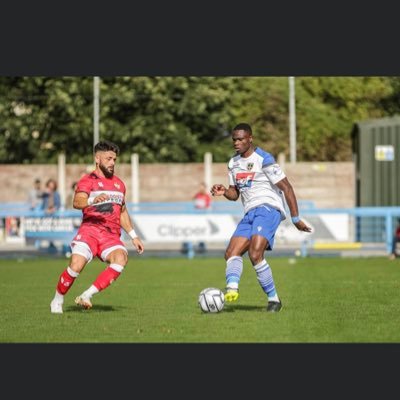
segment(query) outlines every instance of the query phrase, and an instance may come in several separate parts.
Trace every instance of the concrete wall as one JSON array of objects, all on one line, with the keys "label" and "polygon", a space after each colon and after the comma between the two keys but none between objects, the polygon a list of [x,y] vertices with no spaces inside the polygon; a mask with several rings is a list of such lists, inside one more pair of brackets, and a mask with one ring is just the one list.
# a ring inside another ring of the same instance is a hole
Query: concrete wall
[{"label": "concrete wall", "polygon": [[[317,207],[353,207],[355,203],[355,173],[354,162],[317,162],[299,162],[295,164],[287,163],[281,164],[295,190],[298,200],[312,200]],[[140,164],[139,173],[140,201],[144,202],[185,201],[190,201],[197,190],[198,184],[204,180],[204,163],[177,164],[167,163],[169,164]],[[42,179],[43,185],[47,179],[52,178],[58,180],[58,165],[6,165],[2,164],[0,168],[0,174],[3,184],[3,189],[0,193],[0,202],[26,201],[27,192],[33,185],[34,179],[38,177]],[[93,166],[66,164],[66,192],[67,207],[71,200],[71,189],[72,183],[80,178],[81,174],[93,169]],[[127,187],[127,199],[129,203],[132,199],[131,168],[130,164],[117,164],[116,173],[125,183]],[[212,167],[212,182],[228,185],[227,163],[214,163]],[[214,201],[227,201],[216,197]]]}]

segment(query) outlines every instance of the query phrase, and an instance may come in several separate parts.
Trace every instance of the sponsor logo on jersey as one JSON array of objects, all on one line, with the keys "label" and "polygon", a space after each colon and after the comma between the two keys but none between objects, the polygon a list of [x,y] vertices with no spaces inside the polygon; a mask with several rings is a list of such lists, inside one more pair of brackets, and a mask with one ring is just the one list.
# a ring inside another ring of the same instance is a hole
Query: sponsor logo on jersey
[{"label": "sponsor logo on jersey", "polygon": [[123,204],[124,200],[124,194],[120,192],[116,191],[104,190],[106,191],[92,191],[90,194],[90,198],[94,198],[101,194],[107,194],[109,198],[109,199],[99,203],[93,205],[97,207],[99,205],[107,203],[115,203],[121,205]]},{"label": "sponsor logo on jersey", "polygon": [[121,194],[110,194],[109,196],[109,200],[107,201],[114,203],[121,205],[122,205],[123,201],[123,195]]},{"label": "sponsor logo on jersey", "polygon": [[238,188],[241,189],[252,187],[251,186],[254,178],[255,172],[240,172],[236,174],[236,183]]}]

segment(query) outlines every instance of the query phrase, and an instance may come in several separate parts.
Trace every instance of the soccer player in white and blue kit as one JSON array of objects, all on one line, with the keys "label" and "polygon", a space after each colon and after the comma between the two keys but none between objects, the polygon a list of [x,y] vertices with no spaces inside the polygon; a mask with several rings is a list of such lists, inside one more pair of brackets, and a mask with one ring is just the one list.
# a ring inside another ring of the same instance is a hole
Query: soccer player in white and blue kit
[{"label": "soccer player in white and blue kit", "polygon": [[243,254],[247,251],[257,276],[258,282],[268,298],[267,311],[272,312],[279,312],[282,307],[282,303],[277,293],[270,266],[264,257],[265,250],[272,250],[274,242],[275,233],[281,221],[286,219],[285,204],[286,200],[293,224],[301,231],[312,232],[310,228],[300,219],[296,197],[292,187],[284,173],[271,154],[253,145],[252,129],[247,123],[240,123],[232,130],[232,139],[236,154],[230,160],[228,164],[229,176],[229,189],[221,184],[212,185],[211,192],[213,196],[224,196],[229,200],[236,201],[240,195],[244,209],[244,215],[232,236],[225,253],[226,267],[226,289],[225,300],[230,301],[236,301],[239,295],[239,284],[243,269]]}]

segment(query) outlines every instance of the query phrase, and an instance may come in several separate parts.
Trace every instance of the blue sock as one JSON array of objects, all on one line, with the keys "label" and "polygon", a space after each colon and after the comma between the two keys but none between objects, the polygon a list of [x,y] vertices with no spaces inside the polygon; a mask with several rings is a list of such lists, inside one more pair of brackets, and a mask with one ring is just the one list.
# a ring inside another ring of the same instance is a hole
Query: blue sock
[{"label": "blue sock", "polygon": [[258,264],[254,266],[257,275],[257,279],[260,285],[263,290],[267,295],[269,300],[275,301],[279,300],[272,275],[272,271],[269,265],[265,259]]},{"label": "blue sock", "polygon": [[226,262],[226,280],[227,288],[238,289],[238,287],[242,273],[243,269],[243,261],[242,257],[238,256],[234,256],[229,258]]}]

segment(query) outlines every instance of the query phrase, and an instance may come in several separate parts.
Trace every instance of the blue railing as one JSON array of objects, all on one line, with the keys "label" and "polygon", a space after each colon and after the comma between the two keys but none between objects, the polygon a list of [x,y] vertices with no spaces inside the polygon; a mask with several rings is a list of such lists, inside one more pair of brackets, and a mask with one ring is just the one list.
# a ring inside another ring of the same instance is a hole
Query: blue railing
[{"label": "blue railing", "polygon": [[[193,202],[151,202],[131,203],[127,203],[128,211],[133,213],[146,214],[191,214],[218,213],[239,215],[243,215],[243,208],[240,201],[214,201],[209,209],[196,209]],[[4,218],[8,216],[23,217],[27,216],[32,217],[42,217],[47,215],[41,210],[31,210],[28,204],[23,202],[17,202],[13,203],[0,203],[0,218]],[[81,211],[73,209],[60,210],[50,216],[56,217],[72,217],[81,216]],[[299,201],[299,208],[306,210],[314,210],[316,205],[311,201]]]},{"label": "blue railing", "polygon": [[[346,214],[355,218],[354,223],[354,236],[351,241],[360,242],[379,242],[385,244],[387,252],[391,252],[393,241],[393,236],[395,225],[395,220],[400,218],[400,207],[367,207],[345,208],[317,208],[312,201],[299,201],[300,214],[305,217],[321,214]],[[235,202],[225,201],[214,201],[211,208],[207,210],[200,210],[195,208],[193,202],[144,202],[136,204],[132,203],[127,203],[128,210],[132,215],[139,214],[227,214],[238,216],[243,215],[243,208],[240,201]],[[41,211],[30,210],[28,203],[18,202],[12,203],[0,203],[0,218],[5,218],[10,216],[17,217],[68,217],[81,218],[82,212],[79,210],[70,209],[57,211],[56,213],[49,215]]]},{"label": "blue railing", "polygon": [[395,224],[395,220],[400,218],[400,207],[357,207],[355,208],[339,208],[335,209],[327,208],[318,208],[301,210],[301,214],[305,216],[320,214],[346,214],[355,217],[355,227],[353,240],[357,242],[381,242],[385,243],[387,252],[390,253],[392,248]]}]

